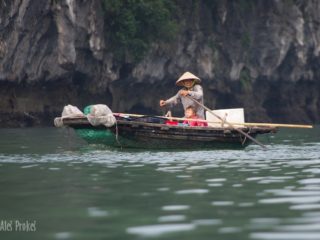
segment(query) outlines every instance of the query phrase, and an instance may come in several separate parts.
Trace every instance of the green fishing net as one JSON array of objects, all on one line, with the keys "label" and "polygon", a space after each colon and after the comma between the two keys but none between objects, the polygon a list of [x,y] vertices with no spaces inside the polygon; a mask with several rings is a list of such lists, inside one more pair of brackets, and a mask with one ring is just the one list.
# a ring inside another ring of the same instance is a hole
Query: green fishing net
[{"label": "green fishing net", "polygon": [[91,143],[96,143],[113,144],[115,141],[115,135],[110,131],[106,129],[76,129],[76,133],[82,138],[88,142]]},{"label": "green fishing net", "polygon": [[[115,136],[111,131],[107,129],[89,128],[82,128],[80,129],[75,129],[76,133],[82,138],[88,142],[90,143],[94,143],[113,144],[115,141]],[[86,115],[90,114],[92,110],[93,105],[89,105],[84,108],[83,113]]]}]

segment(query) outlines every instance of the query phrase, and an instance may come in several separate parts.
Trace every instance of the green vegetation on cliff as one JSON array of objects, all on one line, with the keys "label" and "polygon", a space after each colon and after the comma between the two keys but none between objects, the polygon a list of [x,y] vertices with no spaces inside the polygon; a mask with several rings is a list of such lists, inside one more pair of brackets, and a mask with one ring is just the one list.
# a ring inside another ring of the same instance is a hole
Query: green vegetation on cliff
[{"label": "green vegetation on cliff", "polygon": [[176,8],[174,1],[168,0],[125,0],[121,1],[115,0],[103,0],[104,11],[105,15],[105,29],[107,38],[111,44],[111,48],[117,59],[121,60],[128,59],[136,62],[142,59],[149,49],[152,42],[158,42],[169,41],[173,39],[177,32],[178,25],[175,19],[173,18]]}]

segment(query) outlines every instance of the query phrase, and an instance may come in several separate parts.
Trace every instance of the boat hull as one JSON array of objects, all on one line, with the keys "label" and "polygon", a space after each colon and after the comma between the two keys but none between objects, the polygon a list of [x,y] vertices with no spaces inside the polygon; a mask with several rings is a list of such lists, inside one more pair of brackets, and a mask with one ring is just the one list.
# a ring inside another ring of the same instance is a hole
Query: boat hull
[{"label": "boat hull", "polygon": [[[235,130],[230,128],[193,127],[183,126],[169,126],[165,124],[150,123],[134,121],[118,120],[115,126],[108,128],[101,126],[94,127],[89,124],[86,118],[79,118],[75,119],[63,119],[64,125],[74,128],[78,135],[89,143],[107,145],[112,147],[133,148],[156,149],[242,149],[249,145],[251,141]],[[255,138],[258,134],[261,134],[275,132],[275,128],[247,128],[245,127],[240,129]]]}]

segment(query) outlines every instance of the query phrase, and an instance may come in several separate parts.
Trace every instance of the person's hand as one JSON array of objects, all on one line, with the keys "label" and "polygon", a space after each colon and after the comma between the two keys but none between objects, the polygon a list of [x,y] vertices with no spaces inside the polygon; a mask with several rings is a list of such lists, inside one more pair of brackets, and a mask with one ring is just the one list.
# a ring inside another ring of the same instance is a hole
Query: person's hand
[{"label": "person's hand", "polygon": [[187,96],[189,93],[189,91],[187,90],[180,90],[179,93],[181,96]]},{"label": "person's hand", "polygon": [[160,107],[162,107],[166,105],[166,102],[164,100],[160,100]]}]

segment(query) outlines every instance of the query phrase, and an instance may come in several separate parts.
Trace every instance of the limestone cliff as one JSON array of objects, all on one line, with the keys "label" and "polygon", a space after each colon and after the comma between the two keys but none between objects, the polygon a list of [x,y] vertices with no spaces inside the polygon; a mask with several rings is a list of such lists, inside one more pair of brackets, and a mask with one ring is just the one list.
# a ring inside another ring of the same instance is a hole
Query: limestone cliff
[{"label": "limestone cliff", "polygon": [[116,58],[108,37],[103,1],[76,0],[1,0],[0,6],[0,126],[26,126],[52,123],[52,118],[60,113],[64,105],[73,104],[81,107],[94,103],[106,103],[116,112],[161,113],[158,103],[160,99],[169,97],[179,89],[174,86],[175,81],[184,71],[191,71],[202,79],[205,92],[205,104],[212,108],[225,108],[242,107],[246,109],[247,120],[256,121],[314,122],[320,122],[320,57],[320,2],[316,0],[262,0],[252,1],[240,0],[218,1],[200,0],[174,1],[178,9],[175,19],[180,24],[174,40],[166,43],[154,42],[144,57],[137,62],[127,58],[120,60]]}]

